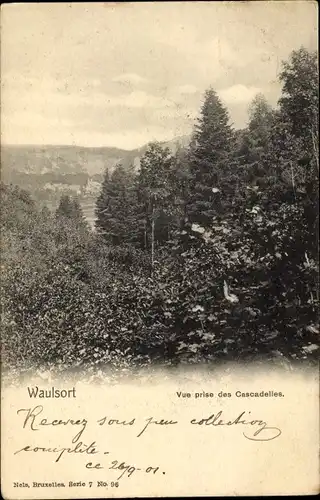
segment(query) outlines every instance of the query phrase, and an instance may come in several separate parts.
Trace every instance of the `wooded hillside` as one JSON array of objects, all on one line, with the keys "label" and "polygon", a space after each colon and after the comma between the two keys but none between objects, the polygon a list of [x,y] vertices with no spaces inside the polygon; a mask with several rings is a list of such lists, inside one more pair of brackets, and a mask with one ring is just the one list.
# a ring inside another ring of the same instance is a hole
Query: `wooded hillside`
[{"label": "wooded hillside", "polygon": [[300,48],[283,64],[281,74],[282,94],[276,109],[272,109],[262,94],[256,96],[249,109],[249,121],[246,129],[238,131],[231,127],[228,111],[212,87],[205,92],[199,116],[189,147],[180,149],[174,154],[158,143],[150,144],[141,159],[139,171],[127,165],[118,164],[111,175],[106,171],[101,191],[96,203],[96,231],[92,232],[86,225],[78,201],[65,195],[56,212],[39,208],[27,192],[12,185],[1,184],[2,278],[2,343],[4,368],[18,370],[55,367],[59,369],[115,366],[120,368],[153,363],[169,364],[230,361],[275,360],[286,362],[317,359],[319,290],[318,285],[318,174],[319,170],[318,89],[317,55]]}]

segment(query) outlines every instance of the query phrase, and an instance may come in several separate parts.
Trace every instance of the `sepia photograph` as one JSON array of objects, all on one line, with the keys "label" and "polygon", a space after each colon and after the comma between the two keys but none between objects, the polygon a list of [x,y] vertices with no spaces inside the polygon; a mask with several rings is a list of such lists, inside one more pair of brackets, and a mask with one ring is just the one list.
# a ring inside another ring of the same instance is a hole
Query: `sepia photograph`
[{"label": "sepia photograph", "polygon": [[[272,7],[269,32],[260,25],[262,6],[268,10],[272,5],[184,3],[174,9],[169,4],[85,5],[14,5],[5,7],[3,19],[1,191],[2,217],[2,328],[3,368],[19,372],[36,369],[76,369],[162,365],[265,359],[311,362],[317,356],[319,291],[318,286],[318,85],[316,11],[314,3],[303,2],[291,11]],[[130,21],[130,29],[123,31],[123,15]]]},{"label": "sepia photograph", "polygon": [[[96,479],[90,495],[88,479],[63,476],[71,467],[60,465],[70,451],[58,436],[53,460],[52,447],[38,439],[50,431],[33,432],[48,416],[46,404],[50,404],[50,414],[67,404],[63,412],[94,411],[99,427],[104,425],[101,395],[117,392],[119,399],[109,398],[114,408],[126,408],[128,416],[107,418],[123,427],[121,447],[125,450],[126,435],[139,417],[128,414],[144,403],[163,410],[162,416],[143,414],[148,422],[135,430],[139,441],[157,427],[174,427],[178,418],[165,416],[166,404],[187,413],[188,400],[204,410],[209,400],[230,398],[231,417],[222,416],[219,425],[259,425],[255,434],[244,430],[248,456],[255,457],[252,441],[267,441],[268,454],[281,462],[281,440],[293,436],[281,426],[254,418],[249,402],[285,422],[284,399],[290,412],[301,396],[313,420],[300,422],[316,431],[316,383],[319,355],[319,258],[318,254],[319,92],[317,3],[312,1],[185,2],[23,3],[2,5],[1,20],[1,353],[3,384],[12,391],[2,398],[8,411],[1,414],[5,451],[6,499],[43,498],[58,498],[107,498],[107,485],[110,496],[129,496],[304,493],[315,487],[311,470],[300,476],[301,488],[292,481],[303,459],[295,461],[297,452],[290,448],[290,472],[273,485],[262,475],[255,486],[244,482],[243,470],[233,466],[230,487],[226,477],[213,484],[208,469],[198,485],[181,486],[192,460],[189,447],[178,483],[167,491],[168,473],[163,470],[155,488],[149,479],[162,468],[146,461],[147,478],[133,486],[131,475],[140,467],[115,461],[125,488],[114,485],[119,480],[83,470]],[[30,475],[28,460],[42,468],[47,460],[58,462],[48,487],[40,487],[51,475],[19,480],[18,470]],[[80,453],[97,453],[82,434],[85,422],[81,431],[70,431]],[[220,406],[202,418],[190,415],[191,424],[218,425]],[[317,455],[306,434],[301,443],[302,457],[312,456],[313,472],[317,470]],[[76,421],[52,414],[56,432],[66,432]],[[207,457],[208,449],[193,429],[190,439],[197,455]],[[231,447],[221,436],[222,463],[227,463]],[[76,384],[82,379],[89,384],[84,393]],[[163,383],[172,386],[167,398]],[[150,456],[150,444],[140,451]],[[28,431],[30,439],[18,441]],[[310,372],[313,383],[305,382]],[[300,397],[293,388],[301,387]]]}]

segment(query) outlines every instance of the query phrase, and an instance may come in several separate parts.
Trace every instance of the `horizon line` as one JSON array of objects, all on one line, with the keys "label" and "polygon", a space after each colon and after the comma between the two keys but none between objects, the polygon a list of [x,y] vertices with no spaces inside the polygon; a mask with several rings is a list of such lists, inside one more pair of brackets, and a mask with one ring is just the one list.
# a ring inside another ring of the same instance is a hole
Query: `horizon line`
[{"label": "horizon line", "polygon": [[[62,147],[93,149],[105,149],[105,148],[122,150],[130,152],[139,149],[145,145],[150,144],[148,143],[144,144],[143,146],[139,146],[131,149],[128,149],[124,147],[112,146],[103,145],[99,146],[87,146],[79,144],[67,144],[41,143],[5,143],[1,142],[0,148],[7,147],[49,147],[64,148]],[[149,141],[152,142],[154,141]]]}]

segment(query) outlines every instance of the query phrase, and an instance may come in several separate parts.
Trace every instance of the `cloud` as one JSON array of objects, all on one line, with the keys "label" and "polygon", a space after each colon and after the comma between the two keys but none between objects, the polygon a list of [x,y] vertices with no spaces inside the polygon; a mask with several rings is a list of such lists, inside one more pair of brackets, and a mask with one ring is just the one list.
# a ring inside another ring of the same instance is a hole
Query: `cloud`
[{"label": "cloud", "polygon": [[69,97],[70,101],[72,100],[75,104],[77,100],[79,104],[98,107],[111,108],[122,108],[133,109],[138,108],[147,109],[145,108],[157,109],[172,108],[176,106],[175,102],[163,96],[158,96],[142,91],[133,91],[127,94],[113,95],[100,92],[92,93],[87,95],[75,94]]},{"label": "cloud", "polygon": [[123,95],[118,97],[112,97],[107,99],[107,104],[113,106],[124,106],[130,108],[152,108],[156,109],[170,107],[174,107],[175,103],[167,98],[159,96],[155,96],[142,91],[134,91],[127,95]]},{"label": "cloud", "polygon": [[[15,75],[8,75],[2,83],[2,93],[3,101],[1,121],[2,125],[2,139],[4,143],[41,143],[97,145],[101,144],[112,145],[112,139],[115,145],[120,147],[135,148],[135,142],[140,145],[158,137],[162,140],[171,139],[178,124],[172,123],[170,110],[176,115],[176,103],[163,94],[157,95],[137,90],[116,95],[102,91],[103,85],[98,81],[90,81],[82,85],[72,81],[32,78],[20,78]],[[140,131],[135,134],[135,128]]]},{"label": "cloud", "polygon": [[247,103],[251,101],[258,93],[262,92],[262,89],[257,87],[251,86],[247,86],[240,84],[238,84],[218,91],[219,96],[222,100],[229,104],[240,103]]},{"label": "cloud", "polygon": [[113,94],[107,90],[103,93],[101,81],[97,79],[93,79],[84,83],[65,79],[57,80],[49,78],[30,78],[13,75],[7,75],[2,82],[3,110],[6,115],[13,115],[19,112],[31,112],[49,119],[51,114],[59,117],[73,115],[77,108],[81,107],[94,110],[99,109],[117,108],[138,109],[156,109],[174,108],[176,103],[164,95],[156,95],[135,89],[129,93]]},{"label": "cloud", "polygon": [[110,133],[98,133],[93,136],[84,131],[82,134],[78,134],[81,144],[92,146],[98,146],[103,145],[129,149],[133,149],[143,146],[149,142],[156,141],[168,141],[173,139],[176,135],[170,130],[165,130],[162,128],[155,126],[148,127],[123,130],[118,132]]},{"label": "cloud", "polygon": [[[21,4],[18,9],[7,9],[3,37],[5,44],[1,63],[2,75],[2,138],[4,142],[63,143],[68,142],[103,144],[113,140],[119,145],[131,147],[135,141],[139,144],[157,134],[181,135],[190,129],[201,105],[201,94],[210,86],[220,90],[219,94],[229,110],[231,119],[236,127],[242,128],[247,122],[247,105],[261,89],[271,104],[275,105],[281,90],[277,77],[283,59],[287,59],[291,50],[300,46],[317,48],[317,27],[316,6],[311,2],[295,2],[293,8],[287,9],[286,2],[254,2],[250,7],[241,2],[235,7],[227,2],[181,2],[172,7],[168,16],[168,4],[160,2],[124,2],[123,6],[109,8],[107,17],[104,4],[95,2],[88,6],[80,3],[68,4]],[[130,9],[124,16],[123,9]]]},{"label": "cloud", "polygon": [[185,85],[178,86],[176,89],[178,93],[183,94],[194,94],[198,92],[198,89],[193,85],[189,84],[185,84]]},{"label": "cloud", "polygon": [[124,73],[117,76],[112,79],[113,82],[126,84],[131,85],[138,85],[142,83],[144,83],[148,81],[147,79],[135,73]]}]

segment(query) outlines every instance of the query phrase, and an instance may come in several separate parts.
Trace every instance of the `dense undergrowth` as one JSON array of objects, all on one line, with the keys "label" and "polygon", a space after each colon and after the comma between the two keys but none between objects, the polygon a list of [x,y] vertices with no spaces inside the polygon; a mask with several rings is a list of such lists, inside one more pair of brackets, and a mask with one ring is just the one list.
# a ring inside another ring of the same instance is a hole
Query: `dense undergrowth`
[{"label": "dense undergrowth", "polygon": [[314,110],[318,110],[314,56],[302,49],[292,54],[290,62],[285,63],[282,75],[284,86],[278,109],[273,111],[261,96],[253,102],[248,129],[234,132],[229,125],[227,112],[212,89],[206,92],[199,121],[189,148],[172,155],[158,144],[152,144],[142,158],[140,172],[118,166],[111,176],[107,172],[97,204],[97,232],[92,232],[86,225],[77,202],[64,196],[56,213],[37,205],[26,191],[15,186],[1,184],[1,236],[2,361],[3,369],[17,371],[45,369],[69,370],[117,368],[188,363],[252,362],[257,360],[304,361],[316,362],[318,354],[318,309],[319,305],[317,233],[318,225],[318,152],[316,148],[318,131]]}]

